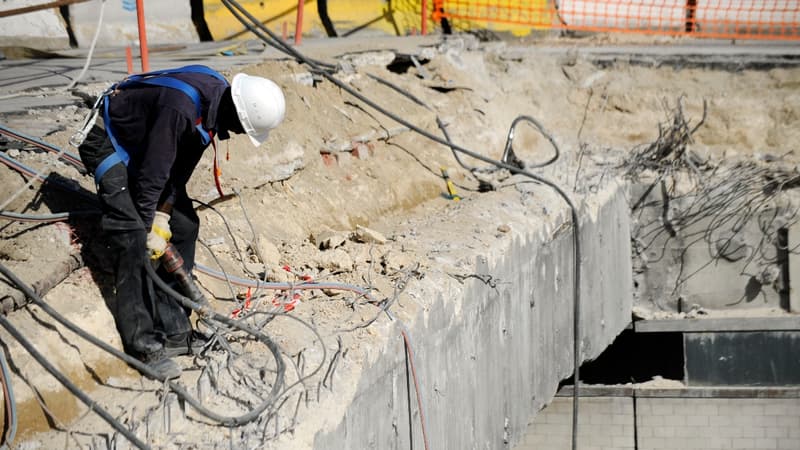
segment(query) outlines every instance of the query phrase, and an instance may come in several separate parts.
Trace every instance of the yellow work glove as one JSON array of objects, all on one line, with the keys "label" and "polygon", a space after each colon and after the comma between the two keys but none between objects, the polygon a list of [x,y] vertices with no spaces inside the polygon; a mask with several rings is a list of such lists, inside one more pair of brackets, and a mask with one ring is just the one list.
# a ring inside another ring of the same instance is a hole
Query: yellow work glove
[{"label": "yellow work glove", "polygon": [[160,258],[163,254],[169,241],[172,236],[169,224],[170,215],[160,211],[156,211],[151,229],[147,236],[146,246],[151,259],[156,260]]}]

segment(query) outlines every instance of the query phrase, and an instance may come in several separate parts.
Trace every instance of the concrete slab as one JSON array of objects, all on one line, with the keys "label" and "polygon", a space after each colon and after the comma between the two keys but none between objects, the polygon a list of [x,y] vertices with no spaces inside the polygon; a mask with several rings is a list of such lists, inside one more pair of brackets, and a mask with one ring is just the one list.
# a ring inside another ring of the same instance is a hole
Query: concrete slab
[{"label": "concrete slab", "polygon": [[[144,8],[148,42],[152,44],[167,44],[199,42],[198,36],[191,18],[190,0],[164,2],[146,2]],[[137,10],[127,10],[123,7],[127,2],[117,1],[115,2],[105,2],[104,11],[100,28],[99,41],[107,45],[123,46],[139,41]],[[98,27],[100,7],[96,1],[70,5],[69,12],[72,29],[79,46],[89,47]]]},{"label": "concrete slab", "polygon": [[[57,8],[53,8],[19,15],[0,18],[0,47],[15,46],[24,46],[42,49],[61,49],[69,47],[69,40],[65,24]],[[5,11],[35,5],[42,4],[40,0],[4,0],[0,9]]]},{"label": "concrete slab", "polygon": [[795,317],[752,317],[730,318],[684,319],[646,320],[634,322],[634,331],[639,332],[702,332],[725,331],[768,331],[791,330],[800,330],[800,316]]},{"label": "concrete slab", "polygon": [[[789,282],[789,312],[800,312],[800,255],[795,251],[788,251],[788,258]],[[789,227],[787,248],[794,249],[800,245],[800,226],[794,225]]]}]

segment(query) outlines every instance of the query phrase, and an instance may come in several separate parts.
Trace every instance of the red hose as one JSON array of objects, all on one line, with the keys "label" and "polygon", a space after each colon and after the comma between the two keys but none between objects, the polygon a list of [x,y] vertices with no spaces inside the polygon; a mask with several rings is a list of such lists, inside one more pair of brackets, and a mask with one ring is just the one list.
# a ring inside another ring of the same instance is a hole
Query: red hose
[{"label": "red hose", "polygon": [[142,71],[146,73],[150,71],[148,50],[147,43],[144,12],[143,5],[143,0],[137,0],[136,3],[138,28],[139,36]]}]

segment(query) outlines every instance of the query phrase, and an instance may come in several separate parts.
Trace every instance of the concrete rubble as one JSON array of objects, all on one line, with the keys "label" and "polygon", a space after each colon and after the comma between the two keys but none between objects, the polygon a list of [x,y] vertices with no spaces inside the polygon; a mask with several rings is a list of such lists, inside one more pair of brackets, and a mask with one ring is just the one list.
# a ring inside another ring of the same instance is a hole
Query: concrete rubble
[{"label": "concrete rubble", "polygon": [[[704,97],[710,105],[705,125],[694,134],[690,148],[717,160],[732,150],[783,154],[794,142],[785,136],[800,126],[796,66],[731,72],[706,68],[676,69],[609,60],[613,51],[588,56],[546,46],[482,43],[470,35],[399,50],[371,49],[368,41],[308,48],[311,53],[349,69],[338,77],[428,132],[442,135],[436,118],[444,117],[450,141],[496,160],[502,154],[510,123],[522,113],[539,119],[562,151],[555,164],[535,168],[553,154],[553,145],[531,126],[518,127],[513,150],[531,172],[559,185],[577,207],[580,245],[580,305],[575,305],[574,228],[569,207],[551,187],[509,171],[489,172],[486,163],[461,155],[477,172],[457,164],[448,146],[432,142],[363,105],[327,81],[309,80],[310,71],[293,61],[263,56],[255,65],[248,55],[225,75],[239,70],[276,79],[286,92],[288,113],[284,124],[272,132],[266,148],[255,150],[241,135],[219,145],[224,197],[219,198],[211,180],[212,152],[207,151],[189,187],[202,221],[198,262],[236,277],[291,283],[285,292],[243,287],[203,272],[197,275],[215,310],[227,316],[257,311],[246,323],[259,327],[281,348],[277,358],[262,343],[232,332],[226,349],[213,349],[196,358],[178,358],[185,371],[179,382],[206,407],[225,415],[242,414],[264,401],[277,382],[278,360],[286,365],[284,389],[256,420],[236,427],[219,426],[161,384],[150,381],[53,322],[38,307],[18,308],[23,300],[12,286],[3,286],[4,304],[18,309],[8,316],[70,376],[138,436],[159,448],[421,448],[423,422],[432,448],[513,448],[536,413],[553,399],[560,382],[573,374],[574,312],[580,321],[579,361],[596,359],[636,317],[647,319],[662,313],[637,300],[631,234],[640,224],[629,209],[636,190],[620,167],[633,150],[658,139],[665,92],[683,94],[687,117],[701,117]],[[81,262],[43,292],[48,303],[106,342],[120,346],[105,300],[109,287],[101,240],[90,219],[36,227],[14,222],[0,229],[0,257],[28,283],[38,283],[67,258]],[[23,422],[17,442],[26,448],[53,448],[65,441],[90,448],[131,448],[124,438],[71,397],[4,332],[1,336],[15,368],[14,385]],[[91,201],[36,186],[9,205],[8,210],[43,213],[92,208]],[[0,141],[4,153],[56,173],[86,193],[93,193],[92,179],[65,165],[47,167],[47,155]],[[63,147],[87,108],[77,100],[68,109],[44,108],[35,114],[63,124],[43,139]],[[27,180],[2,166],[2,199],[22,188]],[[426,102],[424,107],[366,76],[366,72],[386,78]],[[700,301],[687,301],[682,317],[695,318],[716,313]],[[37,130],[30,116],[8,111],[0,121]],[[461,198],[457,202],[448,193],[440,171],[446,168]],[[410,56],[405,74],[387,69],[400,55]],[[97,93],[108,80],[94,80],[79,89]],[[759,116],[762,129],[744,126]],[[318,289],[302,289],[310,282],[322,283]],[[733,95],[727,85],[741,86]]]}]

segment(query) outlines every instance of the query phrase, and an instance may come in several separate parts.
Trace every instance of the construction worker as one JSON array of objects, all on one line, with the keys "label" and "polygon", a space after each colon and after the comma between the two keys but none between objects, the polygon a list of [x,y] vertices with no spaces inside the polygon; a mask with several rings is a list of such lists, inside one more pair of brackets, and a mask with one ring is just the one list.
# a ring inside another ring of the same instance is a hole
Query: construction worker
[{"label": "construction worker", "polygon": [[[146,363],[164,378],[176,378],[182,369],[171,357],[196,352],[208,339],[193,329],[189,319],[190,310],[186,310],[174,299],[155,287],[144,271],[145,265],[157,261],[170,241],[184,259],[184,268],[189,274],[194,265],[195,247],[199,229],[199,220],[186,190],[186,184],[213,136],[228,140],[230,133],[246,133],[256,147],[266,140],[270,131],[284,119],[285,100],[281,89],[270,80],[241,73],[234,76],[230,84],[218,73],[204,66],[189,66],[181,68],[134,76],[115,85],[104,94],[96,106],[102,113],[103,120],[92,127],[79,149],[82,161],[94,175],[102,210],[101,226],[104,233],[115,277],[115,296],[108,302],[126,352]],[[175,283],[162,267],[158,272],[166,282]]]}]

